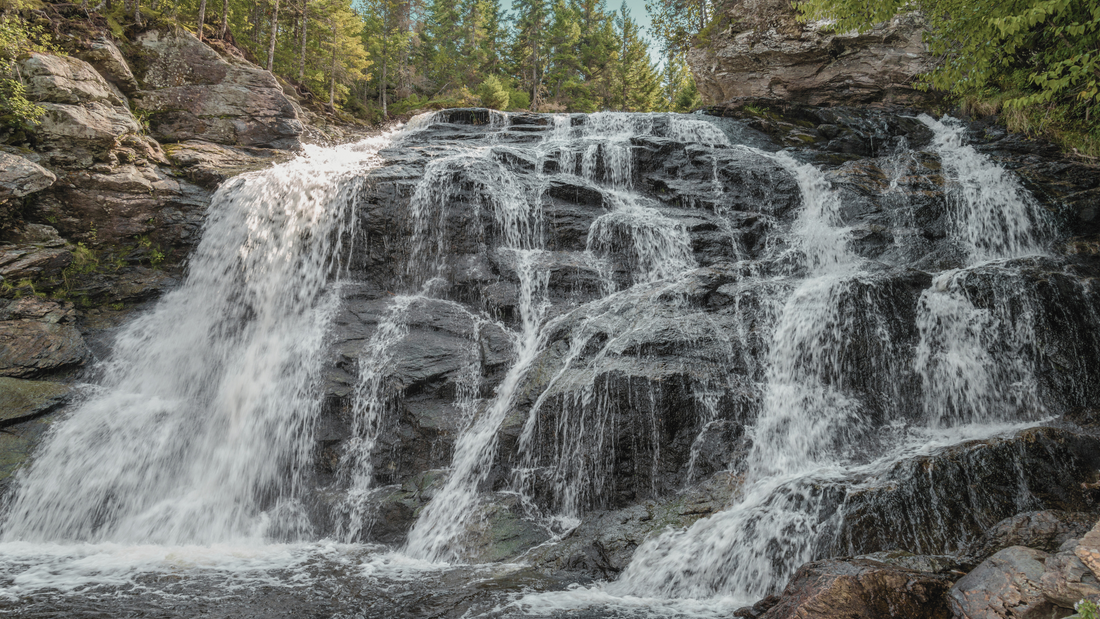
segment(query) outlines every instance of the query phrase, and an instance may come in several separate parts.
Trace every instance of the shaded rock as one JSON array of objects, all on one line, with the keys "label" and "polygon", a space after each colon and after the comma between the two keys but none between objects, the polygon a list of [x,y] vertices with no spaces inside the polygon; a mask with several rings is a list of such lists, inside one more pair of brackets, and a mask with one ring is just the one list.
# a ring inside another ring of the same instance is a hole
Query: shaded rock
[{"label": "shaded rock", "polygon": [[968,550],[968,554],[982,560],[1005,548],[1013,546],[1024,546],[1049,552],[1057,551],[1066,541],[1080,538],[1085,535],[1097,520],[1095,514],[1084,512],[1067,512],[1055,510],[1047,510],[1021,513],[1004,520],[985,532],[981,540]]},{"label": "shaded rock", "polygon": [[24,158],[0,151],[0,204],[14,198],[21,198],[35,192],[43,190],[54,183],[56,176],[48,170]]},{"label": "shaded rock", "polygon": [[688,61],[704,100],[710,103],[722,103],[738,97],[762,97],[792,100],[818,105],[838,105],[884,101],[911,102],[928,100],[927,95],[914,90],[912,83],[916,76],[932,68],[933,62],[922,41],[925,24],[918,12],[900,15],[864,34],[835,32],[825,23],[799,21],[797,13],[790,3],[780,0],[731,0],[716,6],[716,22],[699,36],[688,54]]},{"label": "shaded rock", "polygon": [[73,259],[70,250],[63,248],[38,247],[33,245],[29,246],[0,247],[0,274],[4,279],[13,280],[53,276],[58,274],[71,263]]},{"label": "shaded rock", "polygon": [[682,528],[725,508],[741,484],[742,478],[729,472],[720,472],[678,496],[648,501],[617,510],[590,513],[558,543],[537,549],[527,558],[542,571],[549,573],[579,572],[601,579],[612,579],[629,564],[634,552],[646,539],[659,534],[669,527]]},{"label": "shaded rock", "polygon": [[551,538],[549,531],[535,523],[525,511],[521,497],[510,493],[496,493],[480,506],[480,517],[473,519],[474,524],[468,540],[464,543],[465,551],[471,562],[484,563],[506,561],[517,557]]},{"label": "shaded rock", "polygon": [[56,415],[47,415],[27,422],[0,429],[0,492],[5,494],[12,475],[29,459],[36,447],[45,435]]},{"label": "shaded rock", "polygon": [[7,377],[0,377],[0,427],[6,427],[50,412],[68,401],[70,393],[70,387],[59,383],[24,380]]},{"label": "shaded rock", "polygon": [[141,89],[133,94],[135,108],[149,113],[150,134],[163,143],[197,139],[223,144],[288,149],[298,149],[303,127],[292,102],[286,96],[272,74],[246,62],[231,58],[226,59],[186,31],[165,31],[151,30],[140,35],[135,42],[139,52],[136,73]]},{"label": "shaded rock", "polygon": [[799,568],[772,608],[762,615],[763,619],[798,618],[876,619],[890,617],[919,617],[931,619],[948,619],[952,616],[946,596],[954,579],[949,576],[917,572],[866,559],[849,559],[811,562]]},{"label": "shaded rock", "polygon": [[72,323],[75,317],[72,308],[31,296],[14,301],[7,302],[0,310],[0,376],[30,378],[51,371],[68,368],[82,363],[89,354],[80,332]]},{"label": "shaded rock", "polygon": [[1043,595],[1041,580],[1046,569],[1044,565],[1049,556],[1046,552],[1014,545],[995,554],[957,582],[950,590],[951,607],[957,616],[972,619],[1016,618],[1023,619],[1056,618],[1072,615],[1072,610],[1056,606]]},{"label": "shaded rock", "polygon": [[[860,554],[897,548],[920,554],[961,554],[982,540],[986,530],[1024,510],[1059,510],[1069,512],[1094,512],[1100,496],[1082,485],[1095,481],[1100,463],[1100,439],[1053,428],[1041,427],[1018,432],[1015,436],[966,443],[898,463],[874,481],[848,493],[844,500],[844,525],[829,554]],[[983,488],[985,492],[973,493],[972,488]]]}]

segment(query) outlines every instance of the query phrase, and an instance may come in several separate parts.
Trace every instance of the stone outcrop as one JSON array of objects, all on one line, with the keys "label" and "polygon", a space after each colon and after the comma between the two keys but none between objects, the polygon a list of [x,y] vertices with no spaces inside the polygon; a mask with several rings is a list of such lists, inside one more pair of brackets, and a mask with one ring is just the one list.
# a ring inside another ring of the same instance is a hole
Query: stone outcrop
[{"label": "stone outcrop", "polygon": [[174,142],[195,139],[236,146],[297,149],[304,129],[293,103],[284,93],[272,74],[242,60],[222,56],[187,32],[151,30],[140,35],[135,42],[138,60],[135,73],[141,89],[133,94],[135,108],[148,114],[150,134],[160,142]]},{"label": "stone outcrop", "polygon": [[773,607],[761,615],[762,619],[877,619],[887,617],[919,617],[927,619],[950,619],[952,615],[945,595],[950,588],[953,580],[951,576],[917,572],[866,559],[812,562],[800,567]]},{"label": "stone outcrop", "polygon": [[957,582],[950,592],[951,604],[956,616],[968,619],[1057,618],[1072,615],[1074,606],[1081,599],[1100,599],[1100,587],[1096,577],[1072,551],[1078,543],[1074,540],[1064,545],[1064,549],[1054,554],[1018,545],[999,551]]},{"label": "stone outcrop", "polygon": [[715,6],[716,19],[698,36],[687,57],[698,88],[707,103],[724,103],[734,99],[752,97],[779,99],[819,105],[846,105],[882,102],[908,104],[929,100],[927,95],[914,89],[912,82],[917,75],[930,69],[933,61],[922,43],[923,19],[916,13],[901,15],[865,34],[834,32],[827,23],[799,21],[797,14],[788,0],[728,0]]},{"label": "stone outcrop", "polygon": [[21,198],[35,192],[43,190],[53,184],[57,177],[53,173],[39,165],[23,157],[0,151],[0,205],[14,198]]}]

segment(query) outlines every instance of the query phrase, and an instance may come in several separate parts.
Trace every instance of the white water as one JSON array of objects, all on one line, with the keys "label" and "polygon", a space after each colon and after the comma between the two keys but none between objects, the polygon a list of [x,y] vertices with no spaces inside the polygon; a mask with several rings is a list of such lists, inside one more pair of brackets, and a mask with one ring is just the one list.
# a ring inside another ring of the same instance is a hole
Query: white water
[{"label": "white water", "polygon": [[3,541],[205,544],[246,539],[296,539],[309,535],[309,524],[297,503],[302,475],[311,466],[312,426],[320,404],[315,389],[323,337],[337,302],[332,286],[351,247],[350,218],[364,171],[380,163],[375,153],[390,142],[390,135],[335,149],[308,148],[304,156],[273,168],[233,179],[216,193],[202,239],[191,259],[188,280],[120,334],[101,386],[63,422],[56,425],[30,467],[19,474],[19,490],[3,524]]},{"label": "white water", "polygon": [[[863,404],[846,393],[847,372],[842,355],[846,340],[854,335],[843,299],[860,276],[859,261],[846,250],[846,231],[837,220],[839,203],[818,171],[780,154],[776,157],[797,177],[803,198],[803,212],[792,229],[810,274],[790,297],[775,330],[769,352],[768,382],[763,410],[750,432],[753,440],[745,485],[735,505],[684,530],[668,532],[640,547],[620,579],[605,588],[616,595],[703,598],[730,596],[748,603],[780,588],[796,567],[816,557],[817,547],[842,521],[844,512],[831,509],[825,489],[863,475],[876,475],[904,457],[945,443],[916,427],[901,433],[901,448],[865,466]],[[948,445],[970,436],[984,437],[1004,430],[1003,423],[1021,420],[1018,411],[1031,405],[1023,424],[1041,417],[1028,364],[1029,317],[975,310],[959,289],[960,273],[942,274],[921,299],[918,322],[922,335],[916,362],[924,384],[925,423],[931,428],[950,427]],[[976,259],[1002,258],[1037,253],[1046,223],[1032,201],[1006,172],[961,142],[961,128],[925,119],[936,132],[935,147],[944,162],[955,228]],[[890,366],[891,347],[884,328],[877,329],[883,371]],[[1005,358],[991,359],[993,349]]]}]

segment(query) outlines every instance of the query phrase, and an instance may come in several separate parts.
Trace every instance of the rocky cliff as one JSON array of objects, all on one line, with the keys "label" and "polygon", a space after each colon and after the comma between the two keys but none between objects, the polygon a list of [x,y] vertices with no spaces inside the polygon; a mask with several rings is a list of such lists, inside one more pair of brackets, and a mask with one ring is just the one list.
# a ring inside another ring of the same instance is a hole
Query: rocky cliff
[{"label": "rocky cliff", "polygon": [[933,102],[935,98],[913,88],[913,80],[917,75],[930,69],[933,61],[922,42],[923,21],[918,12],[902,15],[864,34],[835,32],[827,22],[802,22],[789,0],[728,0],[717,4],[715,19],[696,39],[688,55],[688,62],[706,104],[719,104],[741,98],[768,98],[819,105],[848,105],[872,103],[919,104]]}]

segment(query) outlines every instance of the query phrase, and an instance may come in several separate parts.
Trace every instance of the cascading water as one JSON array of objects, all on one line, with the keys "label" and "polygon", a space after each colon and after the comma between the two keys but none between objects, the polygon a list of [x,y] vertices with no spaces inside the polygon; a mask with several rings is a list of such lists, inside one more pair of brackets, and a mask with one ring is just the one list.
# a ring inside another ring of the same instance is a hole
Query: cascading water
[{"label": "cascading water", "polygon": [[19,490],[3,524],[3,540],[84,541],[138,543],[207,543],[249,538],[297,539],[310,531],[298,502],[302,476],[309,470],[313,422],[320,405],[314,390],[326,328],[338,300],[329,284],[340,276],[352,247],[351,218],[364,171],[379,163],[376,152],[390,141],[385,136],[338,149],[310,149],[305,156],[267,171],[235,178],[219,190],[184,285],[164,298],[153,311],[133,322],[119,337],[102,385],[53,433],[19,481]]},{"label": "cascading water", "polygon": [[[652,606],[660,613],[727,611],[781,588],[794,570],[808,560],[858,551],[845,528],[864,491],[889,484],[905,465],[943,448],[1027,426],[1049,414],[1037,371],[1053,317],[1036,300],[1034,276],[1051,233],[1046,214],[1010,174],[966,144],[959,124],[926,118],[932,153],[906,150],[870,160],[883,174],[871,182],[890,212],[864,222],[846,177],[855,167],[812,165],[800,150],[767,152],[745,127],[668,114],[508,115],[482,110],[446,110],[415,118],[392,150],[389,137],[327,151],[229,182],[220,190],[186,283],[124,331],[101,386],[56,429],[22,477],[1,530],[12,555],[32,556],[20,541],[181,545],[240,543],[295,555],[278,567],[297,583],[355,582],[354,605],[380,599],[364,616],[435,612],[424,578],[484,582],[513,568],[461,566],[482,560],[486,531],[501,526],[504,498],[518,503],[503,527],[509,537],[527,525],[548,528],[521,552],[607,508],[623,520],[714,483],[728,484],[732,499],[692,526],[650,536],[615,582],[483,606],[484,617],[575,608],[583,604]],[[929,213],[907,203],[909,174],[934,158],[943,163],[944,240],[925,238]],[[59,561],[0,563],[0,584],[46,582]],[[859,241],[880,231],[892,225],[894,246],[869,259]],[[164,545],[154,573],[182,554],[201,564],[203,553]],[[326,365],[326,339],[344,327],[336,370]],[[318,386],[346,372],[343,401]],[[916,268],[908,257],[935,241],[939,253]],[[1074,297],[1086,308],[1095,294],[1084,283]],[[399,454],[404,442],[432,445],[421,453]],[[381,553],[366,543],[381,539],[402,551]]]}]

